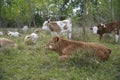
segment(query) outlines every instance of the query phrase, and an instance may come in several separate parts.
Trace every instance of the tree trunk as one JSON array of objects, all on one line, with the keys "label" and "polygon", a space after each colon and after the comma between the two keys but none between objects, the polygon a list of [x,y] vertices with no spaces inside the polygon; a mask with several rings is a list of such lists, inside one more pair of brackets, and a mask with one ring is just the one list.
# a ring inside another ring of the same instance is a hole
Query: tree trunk
[{"label": "tree trunk", "polygon": [[86,0],[84,0],[83,6],[84,4],[83,11],[83,34],[86,35],[86,28],[85,30],[86,22]]},{"label": "tree trunk", "polygon": [[88,39],[88,37],[86,32],[87,20],[87,0],[84,0],[83,5],[84,5],[83,8],[83,27],[82,25],[84,39],[86,42]]}]

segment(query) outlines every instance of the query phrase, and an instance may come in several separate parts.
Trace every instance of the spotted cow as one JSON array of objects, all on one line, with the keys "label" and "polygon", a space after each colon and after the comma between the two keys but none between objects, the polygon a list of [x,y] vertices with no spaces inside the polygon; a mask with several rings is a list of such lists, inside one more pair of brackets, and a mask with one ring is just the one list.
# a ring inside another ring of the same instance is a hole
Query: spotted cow
[{"label": "spotted cow", "polygon": [[71,35],[72,29],[72,23],[70,19],[66,19],[68,20],[56,21],[51,21],[49,20],[44,22],[42,28],[42,30],[49,30],[53,36],[57,36],[56,35],[58,36],[62,34],[66,33],[68,39],[71,39],[72,33]]},{"label": "spotted cow", "polygon": [[99,24],[95,27],[90,28],[94,31],[92,32],[96,32],[100,37],[99,36],[100,39],[100,41],[105,33],[110,33],[108,34],[114,33],[115,35],[115,42],[118,42],[119,41],[120,33],[120,22],[112,22],[104,24]]}]

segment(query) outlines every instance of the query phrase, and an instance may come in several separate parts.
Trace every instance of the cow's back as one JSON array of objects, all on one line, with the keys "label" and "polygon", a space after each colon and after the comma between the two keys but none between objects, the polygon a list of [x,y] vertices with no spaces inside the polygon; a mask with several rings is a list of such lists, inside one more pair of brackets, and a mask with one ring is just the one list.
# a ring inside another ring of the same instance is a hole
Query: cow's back
[{"label": "cow's back", "polygon": [[106,32],[112,32],[112,31],[120,29],[120,22],[112,22],[104,25],[106,25]]},{"label": "cow's back", "polygon": [[48,22],[48,26],[50,30],[50,31],[58,33],[62,32],[61,31],[61,29],[59,25],[55,22],[50,22],[49,24]]}]

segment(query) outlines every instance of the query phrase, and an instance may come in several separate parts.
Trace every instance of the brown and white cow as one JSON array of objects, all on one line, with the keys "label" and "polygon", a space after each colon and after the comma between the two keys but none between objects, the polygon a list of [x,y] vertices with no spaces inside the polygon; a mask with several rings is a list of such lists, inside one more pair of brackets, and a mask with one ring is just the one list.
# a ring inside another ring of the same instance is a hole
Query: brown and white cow
[{"label": "brown and white cow", "polygon": [[120,22],[112,22],[110,23],[102,24],[98,24],[96,28],[94,29],[93,27],[93,31],[96,32],[96,30],[98,35],[99,33],[100,39],[101,40],[104,33],[110,33],[114,32],[115,36],[115,41],[118,42],[119,41],[120,33]]},{"label": "brown and white cow", "polygon": [[57,35],[58,36],[64,33],[66,33],[68,39],[71,39],[72,33],[71,35],[72,29],[72,23],[70,19],[66,20],[58,21],[51,21],[49,20],[44,22],[42,28],[42,30],[48,30],[52,33],[51,34],[56,36]]},{"label": "brown and white cow", "polygon": [[15,42],[15,41],[5,38],[0,38],[0,48],[9,47],[13,47],[17,46]]},{"label": "brown and white cow", "polygon": [[104,61],[108,59],[110,54],[111,54],[111,50],[104,46],[97,43],[89,42],[83,42],[79,41],[67,40],[57,36],[55,37],[53,37],[45,46],[46,49],[54,51],[58,53],[59,54],[59,58],[63,60],[64,60],[70,57],[71,52],[78,49],[88,50],[92,50],[93,52],[93,56]]}]

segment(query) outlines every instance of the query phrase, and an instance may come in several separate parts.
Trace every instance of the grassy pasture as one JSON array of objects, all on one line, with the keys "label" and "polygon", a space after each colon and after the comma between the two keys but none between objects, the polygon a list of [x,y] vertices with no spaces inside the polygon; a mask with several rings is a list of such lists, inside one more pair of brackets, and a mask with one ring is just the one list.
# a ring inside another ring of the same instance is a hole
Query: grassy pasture
[{"label": "grassy pasture", "polygon": [[[94,63],[91,59],[90,61],[89,58],[85,58],[80,55],[80,54],[84,54],[84,52],[78,52],[78,55],[71,59],[61,62],[58,60],[58,56],[55,52],[49,51],[44,49],[44,45],[51,37],[50,33],[48,32],[40,32],[38,33],[39,37],[39,39],[35,45],[25,45],[23,41],[24,40],[24,36],[32,32],[34,30],[31,30],[26,33],[22,34],[23,35],[17,38],[13,37],[4,36],[13,40],[18,44],[18,47],[16,48],[4,49],[0,51],[0,80],[120,80],[120,43],[116,44],[112,42],[114,42],[114,40],[108,37],[104,37],[102,41],[99,41],[98,35],[93,35],[88,29],[88,37],[83,36],[81,30],[77,29],[78,30],[80,30],[76,32],[74,29],[73,34],[73,39],[76,40],[80,40],[93,42],[97,42],[104,45],[108,47],[112,50],[112,54],[110,56],[109,60],[105,62],[102,62],[99,64]],[[0,37],[4,37],[2,36],[0,36]],[[78,56],[80,56],[82,57],[78,57]]]}]

